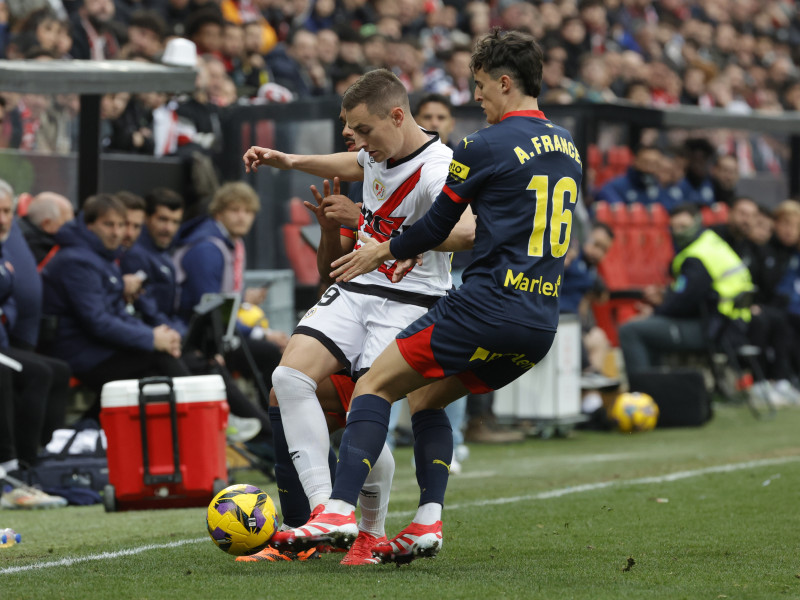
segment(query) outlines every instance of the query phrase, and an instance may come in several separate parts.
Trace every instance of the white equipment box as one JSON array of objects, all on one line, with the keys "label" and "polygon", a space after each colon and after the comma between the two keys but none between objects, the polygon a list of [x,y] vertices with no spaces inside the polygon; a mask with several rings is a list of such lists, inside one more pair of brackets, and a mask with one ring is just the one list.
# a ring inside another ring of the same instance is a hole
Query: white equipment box
[{"label": "white equipment box", "polygon": [[528,420],[534,422],[538,433],[543,437],[549,437],[556,433],[568,432],[575,424],[585,420],[581,412],[581,330],[578,318],[573,315],[561,315],[553,345],[545,358],[528,372],[505,387],[494,392],[493,411],[500,421]]}]

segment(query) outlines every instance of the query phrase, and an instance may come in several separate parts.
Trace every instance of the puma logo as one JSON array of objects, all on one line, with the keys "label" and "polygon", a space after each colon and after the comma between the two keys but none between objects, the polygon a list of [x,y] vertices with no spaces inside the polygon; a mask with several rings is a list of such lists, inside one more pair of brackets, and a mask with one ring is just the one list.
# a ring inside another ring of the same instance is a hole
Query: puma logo
[{"label": "puma logo", "polygon": [[432,464],[440,464],[446,467],[449,473],[450,471],[450,465],[449,465],[443,461],[438,459],[436,459],[432,461]]},{"label": "puma logo", "polygon": [[469,143],[471,143],[475,140],[469,140],[465,137],[463,140],[465,148],[466,149]]},{"label": "puma logo", "polygon": [[369,470],[370,473],[372,469],[372,467],[368,459],[363,457],[362,462],[366,464]]}]

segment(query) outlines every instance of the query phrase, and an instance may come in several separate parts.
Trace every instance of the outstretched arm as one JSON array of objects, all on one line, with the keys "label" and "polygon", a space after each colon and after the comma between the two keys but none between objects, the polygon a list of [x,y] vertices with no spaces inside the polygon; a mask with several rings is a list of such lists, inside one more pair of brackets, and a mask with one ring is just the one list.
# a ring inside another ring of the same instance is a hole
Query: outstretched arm
[{"label": "outstretched arm", "polygon": [[359,275],[372,271],[385,261],[413,258],[442,244],[460,220],[469,204],[454,201],[444,190],[426,214],[401,235],[383,243],[365,245],[359,249],[334,261],[331,276],[338,281],[349,281]]},{"label": "outstretched arm", "polygon": [[358,163],[356,152],[344,152],[325,155],[310,155],[288,154],[269,148],[253,146],[246,151],[243,157],[246,172],[257,171],[259,166],[264,165],[284,170],[299,170],[319,177],[332,179],[334,176],[347,181],[358,181],[363,180],[363,169]]}]

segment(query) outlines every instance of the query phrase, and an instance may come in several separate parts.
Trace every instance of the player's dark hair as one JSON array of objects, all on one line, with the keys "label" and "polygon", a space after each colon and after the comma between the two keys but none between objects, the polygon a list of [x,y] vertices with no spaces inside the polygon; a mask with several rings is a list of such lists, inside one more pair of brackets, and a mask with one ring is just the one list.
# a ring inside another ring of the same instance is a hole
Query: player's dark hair
[{"label": "player's dark hair", "polygon": [[115,212],[124,218],[126,215],[126,206],[117,198],[110,194],[101,193],[87,198],[82,209],[84,223],[88,225],[93,223],[109,212]]},{"label": "player's dark hair", "polygon": [[184,209],[184,201],[182,196],[173,190],[163,187],[159,187],[151,190],[146,194],[144,198],[146,206],[145,211],[148,216],[152,216],[156,211],[159,206],[163,206],[171,211]]},{"label": "player's dark hair", "polygon": [[507,75],[513,79],[525,95],[538,98],[541,90],[543,59],[543,53],[542,49],[532,36],[518,31],[504,32],[496,27],[491,33],[487,34],[477,42],[470,64],[470,68],[474,73],[481,69],[487,73],[492,79],[498,79],[503,75]]},{"label": "player's dark hair", "polygon": [[130,191],[120,191],[114,194],[116,198],[120,200],[125,207],[126,210],[138,210],[145,211],[146,206],[144,198]]},{"label": "player's dark hair", "polygon": [[418,103],[414,112],[415,117],[419,115],[422,109],[426,104],[433,103],[441,104],[447,108],[448,112],[452,114],[452,105],[449,99],[444,95],[436,93],[431,93],[423,96]]},{"label": "player's dark hair", "polygon": [[351,110],[361,104],[365,104],[369,113],[384,118],[388,117],[392,109],[396,107],[403,108],[406,112],[410,111],[408,96],[405,88],[401,81],[390,71],[386,69],[378,69],[369,72],[360,77],[356,82],[345,91],[342,101],[342,108],[347,111]]}]

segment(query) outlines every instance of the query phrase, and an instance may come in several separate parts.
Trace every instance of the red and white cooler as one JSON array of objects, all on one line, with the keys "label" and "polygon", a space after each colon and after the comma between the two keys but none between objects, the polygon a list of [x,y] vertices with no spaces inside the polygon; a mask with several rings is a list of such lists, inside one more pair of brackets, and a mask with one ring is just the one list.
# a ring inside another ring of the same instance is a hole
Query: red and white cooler
[{"label": "red and white cooler", "polygon": [[162,377],[114,381],[104,385],[101,395],[101,425],[106,434],[109,482],[103,494],[106,511],[156,508],[203,506],[219,491],[227,485],[226,438],[228,407],[224,382],[220,374],[176,378]]}]

